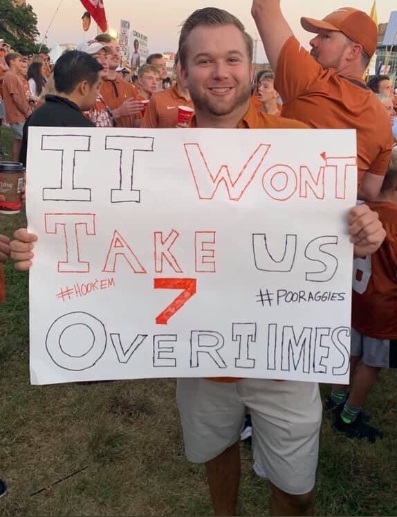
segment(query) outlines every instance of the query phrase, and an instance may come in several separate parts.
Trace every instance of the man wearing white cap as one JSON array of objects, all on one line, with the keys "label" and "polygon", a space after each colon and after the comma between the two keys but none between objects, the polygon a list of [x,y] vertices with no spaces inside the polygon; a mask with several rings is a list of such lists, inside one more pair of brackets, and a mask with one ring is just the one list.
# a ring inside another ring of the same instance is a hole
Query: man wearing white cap
[{"label": "man wearing white cap", "polygon": [[349,7],[337,9],[322,20],[301,17],[302,28],[317,35],[310,42],[311,49],[310,53],[303,49],[295,37],[280,8],[280,0],[253,0],[252,12],[271,65],[276,74],[275,87],[283,100],[282,116],[297,119],[315,128],[349,128],[357,130],[358,163],[358,195],[360,199],[373,200],[378,195],[388,164],[393,143],[388,118],[384,110],[362,79],[372,56],[376,52],[378,34],[376,25],[368,15],[362,11]]},{"label": "man wearing white cap", "polygon": [[[95,40],[91,40],[78,46],[78,50],[88,53],[102,65],[103,69],[101,72],[101,78],[103,79],[107,77],[109,70],[108,56],[112,54],[112,50],[104,43],[99,42]],[[89,111],[84,113],[91,122],[97,127],[113,127],[114,124],[111,110],[109,108],[106,104],[100,92],[98,92],[97,98],[95,103]]]}]

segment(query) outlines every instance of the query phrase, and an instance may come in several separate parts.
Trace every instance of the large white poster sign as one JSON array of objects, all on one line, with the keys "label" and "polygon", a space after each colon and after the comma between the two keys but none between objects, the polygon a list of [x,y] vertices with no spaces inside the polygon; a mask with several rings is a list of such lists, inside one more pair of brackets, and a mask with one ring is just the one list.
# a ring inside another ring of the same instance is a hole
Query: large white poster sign
[{"label": "large white poster sign", "polygon": [[346,216],[356,197],[355,131],[305,130],[162,130],[46,128],[31,128],[29,136],[27,191],[29,230],[39,235],[30,277],[31,345],[31,380],[35,384],[108,379],[232,376],[344,383],[348,381],[352,263],[352,249],[347,232]]},{"label": "large white poster sign", "polygon": [[130,43],[129,39],[130,33],[130,21],[121,19],[120,22],[119,35],[119,39],[120,51],[123,65],[129,65],[129,55],[130,57],[129,51]]},{"label": "large white poster sign", "polygon": [[149,55],[148,42],[148,37],[137,30],[133,29],[130,36],[130,62],[131,66],[138,68],[146,63],[146,60]]}]

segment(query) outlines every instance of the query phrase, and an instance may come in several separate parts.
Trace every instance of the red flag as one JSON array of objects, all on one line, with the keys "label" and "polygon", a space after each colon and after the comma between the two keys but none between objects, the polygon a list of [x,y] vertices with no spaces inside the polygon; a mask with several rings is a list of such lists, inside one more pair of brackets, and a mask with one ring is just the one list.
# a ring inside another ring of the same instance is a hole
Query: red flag
[{"label": "red flag", "polygon": [[104,0],[80,0],[83,5],[90,14],[95,21],[103,32],[106,32],[107,28],[107,22],[105,12],[104,4]]}]

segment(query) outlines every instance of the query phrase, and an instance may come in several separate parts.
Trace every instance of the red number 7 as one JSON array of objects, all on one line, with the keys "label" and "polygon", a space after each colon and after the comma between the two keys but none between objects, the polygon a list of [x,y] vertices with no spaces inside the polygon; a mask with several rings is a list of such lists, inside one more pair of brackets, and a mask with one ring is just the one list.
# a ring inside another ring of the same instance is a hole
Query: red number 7
[{"label": "red number 7", "polygon": [[182,308],[187,301],[196,293],[197,280],[188,278],[154,278],[154,289],[180,289],[184,290],[156,317],[156,323],[166,325],[171,317],[174,316],[177,311]]}]

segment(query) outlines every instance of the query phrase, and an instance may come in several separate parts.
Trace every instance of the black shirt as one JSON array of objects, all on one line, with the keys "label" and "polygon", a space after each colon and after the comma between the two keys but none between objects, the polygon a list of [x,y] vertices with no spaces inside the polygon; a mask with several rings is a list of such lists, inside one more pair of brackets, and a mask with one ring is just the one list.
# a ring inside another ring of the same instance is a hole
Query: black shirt
[{"label": "black shirt", "polygon": [[26,121],[23,131],[23,135],[19,160],[26,166],[28,127],[33,126],[56,127],[96,127],[93,123],[85,117],[77,105],[64,97],[56,95],[46,95],[44,104],[35,110]]}]

